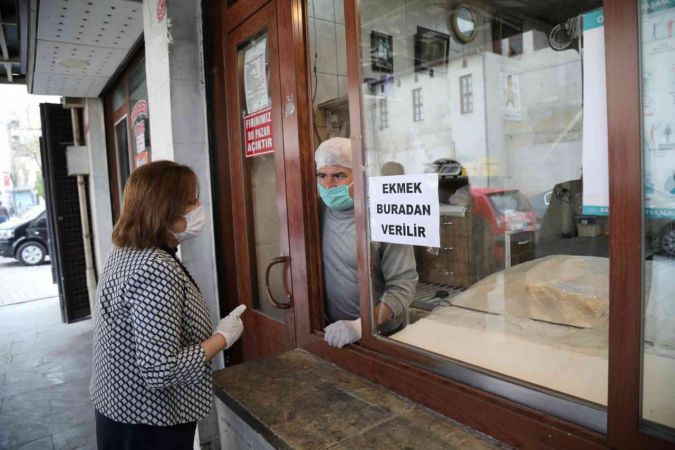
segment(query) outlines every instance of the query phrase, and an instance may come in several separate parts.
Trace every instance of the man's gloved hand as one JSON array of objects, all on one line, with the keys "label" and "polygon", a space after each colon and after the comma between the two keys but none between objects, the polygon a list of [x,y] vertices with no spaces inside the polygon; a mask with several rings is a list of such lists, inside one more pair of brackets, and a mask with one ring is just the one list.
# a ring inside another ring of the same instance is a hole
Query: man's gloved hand
[{"label": "man's gloved hand", "polygon": [[214,334],[220,334],[226,339],[226,349],[232,346],[242,335],[244,328],[243,322],[240,318],[241,314],[245,311],[247,305],[240,305],[219,321]]},{"label": "man's gloved hand", "polygon": [[325,333],[325,340],[329,345],[340,348],[346,345],[359,341],[362,336],[362,330],[360,318],[353,320],[343,320],[337,321],[329,325],[324,329]]}]

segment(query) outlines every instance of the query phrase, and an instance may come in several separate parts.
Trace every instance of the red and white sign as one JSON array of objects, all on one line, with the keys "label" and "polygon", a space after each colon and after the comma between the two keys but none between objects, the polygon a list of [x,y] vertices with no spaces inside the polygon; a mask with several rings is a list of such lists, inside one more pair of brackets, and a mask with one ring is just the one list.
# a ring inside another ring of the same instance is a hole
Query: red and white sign
[{"label": "red and white sign", "polygon": [[5,189],[10,189],[14,186],[13,185],[10,174],[8,172],[4,172],[6,173],[3,173],[3,184]]},{"label": "red and white sign", "polygon": [[137,168],[148,163],[149,161],[149,156],[147,151],[139,152],[136,156],[136,166]]},{"label": "red and white sign", "polygon": [[145,143],[145,121],[140,121],[134,125],[134,132],[136,147],[136,154],[146,150]]},{"label": "red and white sign", "polygon": [[272,109],[269,107],[252,114],[244,117],[245,153],[245,157],[254,157],[274,152],[272,130]]},{"label": "red and white sign", "polygon": [[132,109],[131,116],[131,123],[135,123],[141,118],[147,117],[148,113],[148,105],[146,100],[138,100],[134,105]]},{"label": "red and white sign", "polygon": [[166,0],[159,0],[157,5],[156,12],[157,19],[160,23],[163,20],[166,14],[167,10],[167,5]]}]

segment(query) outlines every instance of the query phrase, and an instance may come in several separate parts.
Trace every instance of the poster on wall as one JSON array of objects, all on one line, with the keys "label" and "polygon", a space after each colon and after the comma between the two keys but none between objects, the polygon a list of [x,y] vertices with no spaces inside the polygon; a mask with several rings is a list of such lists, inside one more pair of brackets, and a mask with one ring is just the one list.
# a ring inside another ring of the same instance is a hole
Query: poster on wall
[{"label": "poster on wall", "polygon": [[511,69],[504,68],[500,73],[500,83],[502,95],[502,113],[505,120],[516,121],[521,121],[521,107],[520,96],[519,75]]},{"label": "poster on wall", "polygon": [[369,205],[371,241],[434,247],[440,247],[440,233],[438,183],[438,174],[426,174],[374,177],[369,177]]},{"label": "poster on wall", "polygon": [[146,129],[148,120],[148,104],[146,100],[140,99],[134,105],[131,114],[131,120],[133,135],[133,141],[136,157],[135,156],[136,167],[139,167],[150,162],[150,155],[148,130]]},{"label": "poster on wall", "polygon": [[643,144],[645,179],[645,213],[647,217],[661,219],[675,219],[675,28],[675,0],[641,0],[641,40],[642,90]]},{"label": "poster on wall", "polygon": [[602,8],[583,15],[583,137],[582,144],[583,196],[583,214],[590,215],[607,216],[609,212],[608,149],[607,101],[606,88],[605,54],[604,37],[604,16]]},{"label": "poster on wall", "polygon": [[252,114],[270,106],[270,101],[268,93],[268,87],[266,69],[266,61],[267,37],[260,39],[245,50],[244,63],[244,84],[246,103],[246,107],[248,114]]},{"label": "poster on wall", "polygon": [[274,152],[272,125],[272,108],[270,107],[244,117],[245,156],[248,158],[259,156]]}]

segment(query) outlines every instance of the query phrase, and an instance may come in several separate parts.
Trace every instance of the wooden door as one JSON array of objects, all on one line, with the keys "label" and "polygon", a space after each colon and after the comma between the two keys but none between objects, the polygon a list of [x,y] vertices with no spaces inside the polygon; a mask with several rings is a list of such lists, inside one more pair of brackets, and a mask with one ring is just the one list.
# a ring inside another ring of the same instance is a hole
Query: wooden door
[{"label": "wooden door", "polygon": [[276,2],[271,1],[227,34],[225,40],[226,93],[227,103],[229,158],[237,288],[239,302],[247,305],[248,309],[243,318],[245,325],[243,344],[244,359],[248,360],[295,348],[295,337],[290,247],[289,242],[286,177],[280,79],[279,45],[276,20]]}]

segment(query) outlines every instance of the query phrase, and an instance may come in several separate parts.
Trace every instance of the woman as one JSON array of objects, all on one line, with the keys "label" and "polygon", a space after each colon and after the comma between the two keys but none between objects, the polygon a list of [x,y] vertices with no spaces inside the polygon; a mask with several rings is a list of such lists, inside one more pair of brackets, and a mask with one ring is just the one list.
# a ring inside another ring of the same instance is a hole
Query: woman
[{"label": "woman", "polygon": [[217,354],[232,345],[243,333],[243,325],[240,316],[246,306],[241,305],[220,321],[213,335],[209,312],[197,285],[175,254],[178,245],[188,239],[199,236],[205,223],[205,212],[199,201],[197,177],[190,168],[168,161],[158,161],[140,167],[131,174],[125,187],[123,209],[112,235],[115,246],[108,257],[98,285],[94,318],[93,363],[91,395],[95,409],[98,449],[192,449],[197,421],[208,415],[212,404],[210,360]]}]

